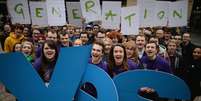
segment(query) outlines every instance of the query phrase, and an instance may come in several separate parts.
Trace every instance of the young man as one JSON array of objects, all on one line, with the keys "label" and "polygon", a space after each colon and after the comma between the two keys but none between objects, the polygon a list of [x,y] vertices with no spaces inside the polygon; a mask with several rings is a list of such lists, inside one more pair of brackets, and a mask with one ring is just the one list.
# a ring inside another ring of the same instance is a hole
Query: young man
[{"label": "young man", "polygon": [[135,42],[138,49],[139,59],[141,59],[146,53],[143,51],[145,50],[144,47],[146,43],[146,39],[144,35],[137,35],[136,38]]},{"label": "young man", "polygon": [[[106,62],[102,60],[102,58],[104,54],[104,44],[101,42],[94,42],[92,48],[91,54],[91,58],[89,59],[88,63],[93,64],[102,69],[106,72],[107,72],[107,66]],[[97,93],[95,87],[90,83],[85,83],[83,87],[82,85],[82,90],[83,90],[94,97],[97,98]]]},{"label": "young man", "polygon": [[89,59],[89,63],[93,64],[101,68],[107,72],[106,68],[107,70],[107,67],[106,62],[102,60],[104,53],[104,46],[103,42],[94,42],[92,48],[91,54],[91,58]]},{"label": "young man", "polygon": [[157,29],[155,33],[155,35],[159,40],[159,44],[166,46],[165,45],[164,32],[164,30],[162,29]]},{"label": "young man", "polygon": [[15,28],[14,32],[11,32],[9,36],[9,37],[6,38],[4,45],[4,51],[7,52],[12,52],[13,50],[13,48],[16,43],[20,43],[24,38],[23,33],[22,35],[23,29],[24,29],[22,25],[18,24],[15,26]]},{"label": "young man", "polygon": [[108,62],[110,50],[111,50],[113,43],[111,39],[106,37],[106,38],[103,39],[104,47],[104,53],[103,60],[107,62]]},{"label": "young man", "polygon": [[58,36],[57,32],[49,31],[47,32],[45,38],[46,36],[46,40],[53,40],[56,44],[58,41],[59,36]]},{"label": "young man", "polygon": [[175,75],[183,79],[185,79],[184,76],[186,73],[186,67],[184,67],[184,63],[182,55],[178,53],[176,49],[177,49],[176,40],[172,39],[168,42],[167,47],[167,51],[170,61],[170,65],[173,71],[174,75]]},{"label": "young man", "polygon": [[100,40],[103,41],[103,40],[106,36],[106,34],[102,31],[98,31],[95,37],[96,40]]},{"label": "young man", "polygon": [[157,55],[158,51],[158,45],[156,43],[150,42],[151,43],[147,43],[145,47],[145,51],[147,55],[143,56],[141,60],[142,63],[145,69],[149,69],[154,70],[161,71],[169,73],[172,73],[172,71],[169,64],[168,63],[168,62],[161,57]]},{"label": "young man", "polygon": [[89,40],[87,32],[81,32],[80,34],[80,38],[82,41],[83,45],[87,45]]},{"label": "young man", "polygon": [[69,34],[68,36],[67,32],[62,31],[64,32],[60,32],[59,37],[60,35],[59,39],[61,48],[62,47],[68,47],[72,46],[72,44],[69,38]]},{"label": "young man", "polygon": [[9,35],[11,31],[11,26],[9,24],[5,24],[4,26],[4,30],[1,34],[0,32],[0,41],[2,49],[3,51],[4,49],[4,43],[6,39]]},{"label": "young man", "polygon": [[190,33],[186,32],[185,32],[182,37],[183,41],[181,45],[182,49],[182,57],[183,55],[185,65],[187,66],[191,64],[193,59],[192,55],[194,47],[195,47],[195,45],[191,43],[191,38]]}]

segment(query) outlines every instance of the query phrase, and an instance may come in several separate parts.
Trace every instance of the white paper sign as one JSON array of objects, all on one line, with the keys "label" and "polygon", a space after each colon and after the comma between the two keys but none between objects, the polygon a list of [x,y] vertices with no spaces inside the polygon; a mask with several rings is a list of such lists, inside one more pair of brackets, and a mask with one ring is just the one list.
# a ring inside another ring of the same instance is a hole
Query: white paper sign
[{"label": "white paper sign", "polygon": [[82,24],[81,19],[80,19],[82,15],[81,12],[80,2],[66,2],[67,13],[68,15],[68,20],[69,24],[73,24],[77,26],[82,26]]},{"label": "white paper sign", "polygon": [[21,24],[29,24],[31,23],[30,20],[29,10],[28,5],[28,1],[26,0],[7,0],[7,5],[8,11],[11,17],[12,24],[20,23]]},{"label": "white paper sign", "polygon": [[31,0],[29,4],[30,4],[31,17],[32,19],[32,24],[34,25],[38,25],[44,27],[48,25],[48,23],[47,18],[48,20],[47,15],[46,2],[32,1]]},{"label": "white paper sign", "polygon": [[100,21],[101,19],[101,14],[100,1],[98,0],[80,0],[80,3],[83,17],[86,19],[86,23],[94,21]]},{"label": "white paper sign", "polygon": [[121,8],[121,2],[115,2],[107,1],[103,1],[102,10],[102,24],[103,28],[112,29],[117,29],[117,28],[119,29],[120,28],[120,24]]},{"label": "white paper sign", "polygon": [[140,11],[139,15],[140,13],[140,27],[153,27],[153,22],[154,24],[155,20],[153,20],[154,16],[154,3],[157,1],[153,0],[138,0],[137,5],[139,7]]},{"label": "white paper sign", "polygon": [[123,34],[124,35],[137,35],[139,31],[138,32],[139,26],[139,11],[137,6],[132,6],[130,7],[126,7],[122,8],[121,13],[121,31]]},{"label": "white paper sign", "polygon": [[169,16],[170,14],[169,19],[169,27],[183,26],[187,26],[188,9],[188,0],[180,0],[182,1],[170,2],[169,5]]},{"label": "white paper sign", "polygon": [[154,15],[154,19],[152,23],[152,25],[157,26],[167,26],[168,20],[168,15],[169,17],[168,13],[169,15],[168,10],[169,2],[165,1],[157,1],[153,4],[155,4],[154,8],[155,6]]},{"label": "white paper sign", "polygon": [[53,26],[61,26],[66,24],[66,20],[65,5],[64,0],[46,0],[47,4],[47,9],[48,21],[48,25]]}]

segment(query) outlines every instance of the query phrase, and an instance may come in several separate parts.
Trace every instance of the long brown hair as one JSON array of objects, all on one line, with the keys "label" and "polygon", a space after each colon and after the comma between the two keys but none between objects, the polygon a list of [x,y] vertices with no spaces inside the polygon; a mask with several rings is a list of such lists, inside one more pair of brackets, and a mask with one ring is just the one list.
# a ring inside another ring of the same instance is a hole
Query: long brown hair
[{"label": "long brown hair", "polygon": [[[58,54],[58,50],[57,45],[54,41],[50,40],[46,40],[48,41],[45,41],[42,47],[41,51],[42,53],[40,59],[41,57],[41,66],[38,72],[39,72],[40,75],[43,79],[43,74],[45,73],[47,69],[52,69],[53,71],[58,57],[59,52]],[[50,48],[55,50],[55,57],[54,61],[50,61],[45,57],[43,49],[44,49],[45,44],[47,44]],[[47,68],[50,67],[52,68]]]},{"label": "long brown hair", "polygon": [[114,54],[113,56],[114,48],[118,46],[122,48],[123,48],[124,55],[122,65],[119,67],[125,71],[129,70],[128,69],[128,65],[127,60],[126,50],[125,47],[121,44],[116,44],[113,46],[112,47],[109,54],[108,69],[108,71],[111,77],[112,76],[113,78],[114,74],[113,69],[114,68],[118,65],[115,64]]}]

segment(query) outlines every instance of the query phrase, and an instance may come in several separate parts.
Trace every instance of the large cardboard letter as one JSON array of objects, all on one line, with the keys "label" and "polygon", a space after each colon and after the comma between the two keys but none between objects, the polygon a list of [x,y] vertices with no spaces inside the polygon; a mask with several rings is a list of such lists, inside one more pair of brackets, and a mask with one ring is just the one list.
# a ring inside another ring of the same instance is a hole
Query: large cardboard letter
[{"label": "large cardboard letter", "polygon": [[82,85],[86,83],[87,82],[93,84],[95,86],[97,94],[97,99],[93,97],[85,92],[81,90],[79,92],[77,97],[79,98],[75,101],[119,101],[118,99],[118,95],[116,89],[116,88],[113,81],[110,77],[105,71],[98,67],[94,65],[90,64],[88,64],[88,66],[82,81],[81,84]]},{"label": "large cardboard letter", "polygon": [[[46,87],[44,83],[36,71],[23,55],[22,53],[18,53],[0,54],[0,81],[2,81],[11,93],[15,95],[19,101],[71,101],[75,94],[87,66],[91,48],[88,45],[84,47],[63,48],[60,50],[60,54],[57,61],[53,74],[48,87]],[[11,64],[11,61],[13,65],[9,65]]]},{"label": "large cardboard letter", "polygon": [[149,100],[139,96],[138,93],[139,89],[142,87],[149,87],[155,89],[159,96],[159,97],[172,99],[176,99],[189,100],[190,98],[190,92],[188,87],[183,80],[175,76],[164,72],[149,70],[135,70],[133,71],[128,71],[114,77],[114,81],[116,85],[119,96],[119,100],[122,101],[130,101],[131,99],[134,101],[149,101]]}]

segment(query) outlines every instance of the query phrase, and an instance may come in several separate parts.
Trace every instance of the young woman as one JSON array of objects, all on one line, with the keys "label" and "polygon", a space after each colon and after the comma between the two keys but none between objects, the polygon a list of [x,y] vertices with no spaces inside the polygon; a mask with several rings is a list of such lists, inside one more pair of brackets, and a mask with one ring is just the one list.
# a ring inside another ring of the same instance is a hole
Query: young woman
[{"label": "young woman", "polygon": [[135,64],[139,64],[140,63],[138,57],[138,52],[137,47],[134,41],[127,41],[129,42],[125,42],[123,45],[125,46],[126,50],[127,57],[128,61],[131,61],[135,63]]},{"label": "young woman", "polygon": [[22,43],[22,49],[21,50],[23,54],[24,54],[26,58],[29,62],[33,63],[35,58],[35,52],[33,43],[30,41],[25,41],[23,42]]},{"label": "young woman", "polygon": [[50,81],[51,77],[52,74],[57,60],[58,54],[58,50],[57,46],[55,42],[51,40],[47,40],[47,42],[46,40],[42,47],[42,55],[35,61],[33,65],[34,67],[38,72],[40,76],[43,80],[44,82],[48,83]]},{"label": "young woman", "polygon": [[113,46],[110,51],[109,57],[108,68],[108,72],[111,77],[115,77],[114,76],[125,71],[136,69],[137,69],[137,65],[133,63],[130,63],[127,59],[126,51],[125,47],[121,44],[117,44]]},{"label": "young woman", "polygon": [[200,76],[201,78],[201,48],[199,47],[197,47],[193,49],[193,53],[192,54],[193,58],[192,62],[187,68],[187,82],[191,91],[192,97],[191,101],[192,100],[195,99],[196,96],[201,96],[201,89],[200,84],[201,80]]}]

